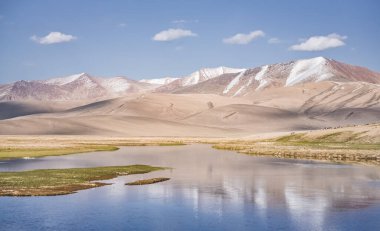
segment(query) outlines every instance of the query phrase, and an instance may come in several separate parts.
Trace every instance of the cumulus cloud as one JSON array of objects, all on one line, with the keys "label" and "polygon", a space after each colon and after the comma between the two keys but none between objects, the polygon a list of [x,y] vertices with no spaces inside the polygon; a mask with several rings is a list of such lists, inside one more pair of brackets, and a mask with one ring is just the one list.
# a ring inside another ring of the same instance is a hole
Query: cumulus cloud
[{"label": "cumulus cloud", "polygon": [[253,31],[247,34],[245,34],[239,33],[231,37],[223,39],[223,42],[229,44],[239,44],[241,45],[250,43],[253,40],[260,37],[264,37],[265,35],[265,33],[264,32],[260,30],[255,30],[257,31]]},{"label": "cumulus cloud", "polygon": [[190,30],[178,29],[167,29],[169,30],[164,30],[156,34],[152,39],[155,41],[170,41],[186,37],[194,37],[198,35]]},{"label": "cumulus cloud", "polygon": [[35,35],[31,36],[31,40],[32,40],[40,44],[44,44],[44,45],[57,43],[68,42],[69,42],[76,39],[76,36],[64,34],[60,32],[50,32],[49,34],[43,37],[39,37]]},{"label": "cumulus cloud", "polygon": [[290,47],[291,50],[300,51],[319,51],[337,47],[344,46],[345,44],[344,40],[347,39],[347,36],[342,36],[338,34],[334,33],[333,33],[326,36],[314,36],[307,39],[299,44],[294,45]]}]

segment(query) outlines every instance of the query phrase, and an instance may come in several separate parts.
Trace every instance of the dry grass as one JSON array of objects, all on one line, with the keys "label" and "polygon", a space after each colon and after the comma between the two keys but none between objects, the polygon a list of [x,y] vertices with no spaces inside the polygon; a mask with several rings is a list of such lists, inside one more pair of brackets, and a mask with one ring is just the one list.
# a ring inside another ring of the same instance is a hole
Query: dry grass
[{"label": "dry grass", "polygon": [[139,180],[132,182],[127,183],[124,185],[132,185],[130,186],[137,185],[141,185],[152,184],[156,183],[170,180],[170,178],[167,178],[161,177],[159,178],[155,178]]},{"label": "dry grass", "polygon": [[110,151],[117,150],[119,146],[166,146],[185,145],[184,141],[173,139],[155,139],[151,138],[143,139],[133,138],[127,139],[119,138],[80,136],[81,137],[69,136],[0,136],[0,160],[29,157],[38,157],[62,155],[98,151]]},{"label": "dry grass", "polygon": [[320,133],[312,132],[310,134],[304,133],[297,133],[276,138],[262,140],[225,142],[213,145],[214,148],[219,149],[235,151],[251,155],[264,156],[272,156],[280,158],[310,159],[321,160],[325,160],[337,162],[350,162],[371,164],[380,165],[380,143],[370,142],[362,137],[366,137],[366,132],[340,131],[331,130]]}]

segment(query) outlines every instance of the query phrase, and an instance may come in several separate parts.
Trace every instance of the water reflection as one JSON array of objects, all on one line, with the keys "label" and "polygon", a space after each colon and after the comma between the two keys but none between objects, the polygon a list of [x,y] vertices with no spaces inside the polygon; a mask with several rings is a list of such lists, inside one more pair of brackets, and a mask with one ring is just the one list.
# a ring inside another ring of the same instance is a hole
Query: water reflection
[{"label": "water reflection", "polygon": [[[261,229],[306,230],[319,230],[334,229],[355,230],[359,227],[363,230],[380,227],[380,219],[374,219],[380,212],[380,168],[334,164],[297,160],[287,160],[249,156],[225,151],[215,150],[206,145],[191,145],[176,147],[126,147],[114,152],[101,152],[27,160],[12,160],[0,165],[0,171],[15,171],[40,168],[59,168],[113,165],[145,164],[172,167],[172,169],[141,175],[132,175],[110,180],[114,185],[83,191],[77,194],[54,198],[65,198],[66,203],[74,202],[86,212],[92,200],[101,203],[101,209],[113,213],[114,219],[124,215],[118,212],[128,213],[131,208],[136,210],[128,224],[138,223],[146,219],[159,230],[170,225],[179,229],[209,229],[228,230],[232,229],[249,230],[254,226]],[[144,186],[125,186],[123,183],[149,177],[171,177],[170,181]],[[21,202],[0,197],[0,203],[6,203],[10,206]],[[27,205],[32,200],[24,199],[19,208],[20,211],[31,209]],[[41,203],[60,203],[52,198],[46,199],[38,198]],[[123,204],[126,208],[115,213],[113,205]],[[90,212],[94,217],[105,216],[103,212]],[[4,207],[0,207],[0,214],[10,212]],[[4,215],[0,215],[1,222],[9,222]],[[169,221],[162,219],[165,215],[175,220]],[[357,221],[364,221],[365,225],[358,226]],[[349,216],[354,216],[356,220],[349,220]],[[127,226],[120,224],[123,229]]]}]

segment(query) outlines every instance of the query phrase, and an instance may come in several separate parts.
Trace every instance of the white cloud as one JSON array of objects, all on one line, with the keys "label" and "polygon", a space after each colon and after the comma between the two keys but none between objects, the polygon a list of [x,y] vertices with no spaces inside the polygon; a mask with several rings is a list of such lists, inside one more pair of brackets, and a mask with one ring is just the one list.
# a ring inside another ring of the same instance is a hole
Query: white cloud
[{"label": "white cloud", "polygon": [[281,43],[281,40],[275,37],[271,38],[268,40],[269,45],[270,44],[276,44]]},{"label": "white cloud", "polygon": [[186,37],[193,37],[198,35],[190,30],[178,29],[167,29],[169,30],[165,30],[158,33],[152,38],[155,41],[170,41]]},{"label": "white cloud", "polygon": [[126,27],[127,25],[127,23],[123,22],[121,23],[119,23],[118,26],[121,27]]},{"label": "white cloud", "polygon": [[291,50],[300,51],[319,51],[337,47],[344,46],[345,44],[344,40],[347,39],[347,36],[342,36],[338,34],[334,33],[326,36],[314,36],[307,39],[299,44],[294,45],[290,47]]},{"label": "white cloud", "polygon": [[253,40],[257,38],[265,36],[265,34],[263,31],[259,30],[251,32],[249,34],[245,34],[239,33],[231,37],[223,39],[223,42],[229,44],[247,44],[251,42]]},{"label": "white cloud", "polygon": [[52,44],[56,43],[69,42],[76,39],[76,36],[64,34],[60,32],[50,32],[49,34],[43,37],[39,37],[35,35],[31,36],[31,40],[32,40],[38,43],[46,45],[47,44]]}]

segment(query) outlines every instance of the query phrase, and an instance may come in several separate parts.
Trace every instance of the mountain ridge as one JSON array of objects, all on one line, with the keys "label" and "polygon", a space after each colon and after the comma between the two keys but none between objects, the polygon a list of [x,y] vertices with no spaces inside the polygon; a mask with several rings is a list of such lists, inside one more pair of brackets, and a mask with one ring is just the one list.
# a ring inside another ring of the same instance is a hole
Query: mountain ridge
[{"label": "mountain ridge", "polygon": [[335,60],[322,57],[317,57],[309,59],[304,59],[281,63],[270,64],[252,68],[244,69],[231,68],[222,66],[214,68],[203,68],[183,77],[169,77],[154,79],[133,80],[126,77],[118,76],[109,78],[95,77],[85,72],[64,77],[55,78],[44,80],[35,80],[29,81],[21,80],[13,83],[0,85],[0,101],[35,100],[55,100],[59,101],[70,100],[98,100],[123,96],[133,93],[155,92],[160,93],[174,93],[178,94],[185,93],[209,93],[235,97],[245,96],[251,94],[256,91],[261,91],[270,88],[286,87],[313,82],[331,81],[334,82],[366,82],[372,84],[380,84],[380,73],[372,71],[367,68],[343,63]]}]

